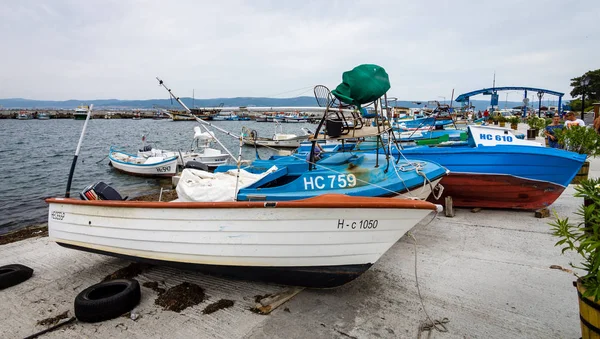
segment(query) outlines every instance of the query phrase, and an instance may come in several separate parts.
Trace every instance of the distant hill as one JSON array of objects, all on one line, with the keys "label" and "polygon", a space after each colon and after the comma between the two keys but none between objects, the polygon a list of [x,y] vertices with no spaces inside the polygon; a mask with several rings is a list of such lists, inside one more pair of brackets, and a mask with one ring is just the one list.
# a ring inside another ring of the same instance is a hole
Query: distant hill
[{"label": "distant hill", "polygon": [[[0,99],[0,108],[11,109],[73,109],[82,104],[88,105],[94,104],[95,109],[151,109],[157,107],[166,108],[181,109],[176,101],[167,99],[129,100],[110,99],[90,100],[75,100],[57,101],[35,100],[16,98],[9,99]],[[262,106],[271,107],[275,106],[298,107],[312,107],[317,106],[315,98],[311,96],[300,96],[302,97],[286,98],[246,97],[202,99],[182,98],[182,101],[189,107],[213,107],[218,106],[222,103],[226,106],[234,107],[241,106]],[[427,101],[397,101],[395,105],[399,106],[412,108],[421,107],[414,102],[420,102],[422,106],[427,104]],[[489,100],[474,100],[470,103],[475,106],[477,110],[485,110],[489,105]],[[507,102],[506,106],[510,108],[521,105],[521,102]],[[504,102],[500,102],[500,108],[504,108]],[[453,106],[458,106],[457,102]]]}]

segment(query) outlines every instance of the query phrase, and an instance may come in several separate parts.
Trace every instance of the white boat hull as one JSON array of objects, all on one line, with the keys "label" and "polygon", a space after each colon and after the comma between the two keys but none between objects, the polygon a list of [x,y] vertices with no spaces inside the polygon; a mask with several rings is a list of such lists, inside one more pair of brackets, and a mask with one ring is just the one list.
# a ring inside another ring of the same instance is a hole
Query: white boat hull
[{"label": "white boat hull", "polygon": [[160,155],[160,156],[173,157],[177,157],[178,159],[177,164],[183,166],[189,161],[197,161],[202,163],[210,167],[216,167],[220,165],[226,164],[229,157],[230,156],[226,154],[214,149],[210,149],[210,151],[198,152],[182,152],[181,155],[183,158],[183,162],[181,161],[179,152],[156,150],[154,149],[150,151],[139,151],[137,156],[144,157],[148,157]]},{"label": "white boat hull", "polygon": [[[156,163],[141,162],[143,160],[147,160],[139,157],[130,156],[126,159],[119,159],[115,153],[123,154],[125,153],[114,152],[110,152],[109,157],[110,165],[120,171],[130,174],[140,176],[167,177],[176,175],[178,158],[176,157],[163,157],[164,160]],[[135,160],[140,161],[140,163],[135,163]]]},{"label": "white boat hull", "polygon": [[305,119],[286,118],[284,120],[285,123],[304,123],[308,121]]},{"label": "white boat hull", "polygon": [[[289,272],[307,271],[331,274],[337,271],[325,272],[336,266],[339,271],[350,270],[353,279],[378,260],[396,241],[434,209],[435,205],[426,202],[401,199],[373,198],[358,198],[335,195],[328,197],[313,198],[312,201],[377,199],[390,206],[394,203],[402,204],[406,208],[376,207],[364,204],[330,207],[307,206],[298,208],[278,206],[291,206],[299,202],[261,203],[257,202],[193,203],[172,203],[113,201],[82,201],[70,199],[49,199],[50,206],[48,224],[51,239],[63,245],[89,251],[161,263],[174,263],[225,268],[250,268],[277,269]],[[211,208],[212,205],[234,204],[242,208]],[[342,284],[348,281],[349,276],[343,273]],[[308,280],[305,285],[313,286]]]}]

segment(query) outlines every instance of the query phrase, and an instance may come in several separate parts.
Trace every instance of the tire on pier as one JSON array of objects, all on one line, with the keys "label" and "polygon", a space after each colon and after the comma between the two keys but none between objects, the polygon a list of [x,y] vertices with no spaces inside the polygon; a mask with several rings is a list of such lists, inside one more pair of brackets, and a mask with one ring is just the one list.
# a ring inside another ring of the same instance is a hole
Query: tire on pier
[{"label": "tire on pier", "polygon": [[141,297],[140,290],[140,286],[137,280],[131,279],[117,279],[96,284],[89,287],[77,295],[74,302],[75,317],[82,322],[98,322],[115,318],[120,316],[132,310],[139,302]]},{"label": "tire on pier", "polygon": [[31,277],[33,273],[33,269],[23,265],[17,264],[12,264],[0,267],[0,290],[19,284],[27,280]]}]

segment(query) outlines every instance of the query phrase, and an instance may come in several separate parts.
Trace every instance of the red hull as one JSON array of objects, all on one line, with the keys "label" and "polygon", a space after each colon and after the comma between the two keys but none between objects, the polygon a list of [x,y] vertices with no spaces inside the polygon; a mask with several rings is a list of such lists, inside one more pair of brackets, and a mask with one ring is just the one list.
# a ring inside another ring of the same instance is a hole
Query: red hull
[{"label": "red hull", "polygon": [[429,201],[443,205],[445,196],[452,196],[453,206],[462,207],[472,207],[533,210],[548,207],[561,195],[565,187],[553,183],[536,181],[527,179],[504,175],[467,174],[457,173],[451,173],[442,179],[441,183],[444,187],[443,195],[439,200],[435,200],[430,196]]}]

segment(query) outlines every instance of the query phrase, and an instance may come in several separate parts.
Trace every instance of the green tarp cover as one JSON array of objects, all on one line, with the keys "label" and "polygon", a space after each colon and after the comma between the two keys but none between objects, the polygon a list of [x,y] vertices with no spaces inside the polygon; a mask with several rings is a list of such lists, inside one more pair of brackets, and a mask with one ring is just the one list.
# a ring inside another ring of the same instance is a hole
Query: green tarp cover
[{"label": "green tarp cover", "polygon": [[364,64],[356,67],[350,71],[344,72],[342,78],[342,83],[335,88],[332,92],[340,101],[346,104],[360,106],[374,101],[385,94],[391,88],[389,78],[384,68],[373,64]]}]

